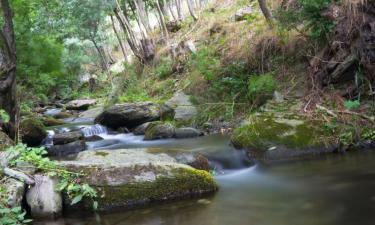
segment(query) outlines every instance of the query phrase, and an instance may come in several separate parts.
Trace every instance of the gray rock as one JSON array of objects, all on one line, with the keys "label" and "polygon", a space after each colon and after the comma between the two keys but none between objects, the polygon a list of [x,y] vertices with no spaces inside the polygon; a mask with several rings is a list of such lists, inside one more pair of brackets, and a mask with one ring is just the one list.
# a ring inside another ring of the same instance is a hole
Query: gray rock
[{"label": "gray rock", "polygon": [[184,121],[192,119],[196,116],[197,112],[197,110],[195,106],[190,102],[190,96],[186,95],[184,92],[180,91],[175,93],[173,97],[166,102],[166,106],[167,105],[175,110],[175,114],[174,119],[178,121]]},{"label": "gray rock", "polygon": [[280,92],[276,91],[275,91],[273,95],[273,100],[278,103],[280,103],[284,101],[284,97]]},{"label": "gray rock", "polygon": [[246,20],[246,16],[247,17],[253,14],[254,12],[253,8],[251,7],[253,6],[248,6],[239,10],[235,13],[234,18],[235,21],[239,21]]},{"label": "gray rock", "polygon": [[192,138],[197,137],[202,135],[202,132],[194,128],[176,128],[175,131],[175,135],[174,137],[178,139],[187,138]]},{"label": "gray rock", "polygon": [[59,145],[66,144],[80,140],[83,140],[84,138],[84,136],[82,132],[80,131],[75,131],[71,132],[68,132],[56,134],[53,138],[53,142],[55,145]]},{"label": "gray rock", "polygon": [[94,136],[87,137],[86,136],[85,141],[89,142],[93,142],[102,140],[105,139],[97,135],[92,135]]},{"label": "gray rock", "polygon": [[142,124],[138,126],[133,130],[133,134],[136,135],[144,135],[148,126],[150,125],[150,122],[149,122]]},{"label": "gray rock", "polygon": [[11,152],[7,151],[3,152],[0,151],[0,170],[5,169],[3,168],[7,167],[10,162],[11,161],[17,158],[19,154],[15,153],[16,152]]},{"label": "gray rock", "polygon": [[149,140],[164,139],[171,138],[175,136],[175,129],[173,125],[167,123],[155,122],[150,124],[149,124],[146,129],[145,132],[144,140]]},{"label": "gray rock", "polygon": [[35,218],[43,218],[56,219],[61,215],[62,211],[62,198],[61,193],[57,191],[58,179],[42,175],[35,175],[36,184],[29,189],[26,194],[26,201],[30,208],[32,217]]},{"label": "gray rock", "polygon": [[11,178],[9,178],[5,180],[6,181],[2,184],[4,187],[6,192],[7,200],[7,204],[8,204],[10,208],[16,207],[20,207],[22,202],[23,197],[25,192],[25,184],[22,182],[18,180]]},{"label": "gray rock", "polygon": [[143,102],[141,103],[131,103],[121,104],[115,105],[106,110],[97,117],[96,116],[95,122],[112,128],[125,127],[130,129],[147,122],[154,121],[167,117],[171,114],[173,114],[173,110],[167,106],[161,106],[157,104],[149,102]]},{"label": "gray rock", "polygon": [[95,105],[97,101],[98,100],[92,99],[81,99],[79,100],[75,100],[71,101],[66,104],[66,109],[69,110],[86,110],[91,106]]},{"label": "gray rock", "polygon": [[66,144],[60,145],[56,145],[52,146],[47,149],[49,157],[50,156],[66,156],[72,154],[76,154],[82,151],[86,150],[86,145],[85,141],[81,140],[80,140]]},{"label": "gray rock", "polygon": [[104,107],[100,106],[101,107],[96,107],[83,112],[79,114],[79,118],[85,118],[89,119],[91,118],[95,118],[99,115],[104,111]]},{"label": "gray rock", "polygon": [[182,155],[178,155],[174,158],[176,158],[177,162],[183,164],[188,165],[196,169],[202,170],[209,171],[209,162],[207,158],[200,154],[180,154]]},{"label": "gray rock", "polygon": [[14,144],[12,140],[10,139],[8,135],[1,131],[1,127],[0,129],[0,151],[8,147],[13,145]]},{"label": "gray rock", "polygon": [[[204,171],[199,171],[189,166],[177,163],[176,159],[165,154],[154,154],[148,153],[147,149],[121,149],[119,150],[100,150],[81,152],[74,161],[59,161],[60,165],[65,167],[72,171],[85,171],[86,176],[82,180],[100,191],[99,192],[99,209],[103,210],[115,207],[132,207],[152,202],[167,201],[173,199],[188,198],[194,196],[212,193],[218,189],[213,178],[210,174]],[[91,207],[82,203],[86,208]]]}]

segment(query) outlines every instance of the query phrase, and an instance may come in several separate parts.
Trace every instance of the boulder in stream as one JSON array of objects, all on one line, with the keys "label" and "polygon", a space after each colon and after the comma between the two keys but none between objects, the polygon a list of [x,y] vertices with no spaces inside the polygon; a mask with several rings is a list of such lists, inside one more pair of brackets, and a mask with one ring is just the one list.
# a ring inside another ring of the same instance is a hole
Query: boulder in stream
[{"label": "boulder in stream", "polygon": [[62,214],[62,198],[61,193],[57,191],[58,180],[56,178],[52,178],[44,175],[35,175],[34,177],[36,184],[29,189],[26,194],[26,199],[27,203],[30,208],[32,217],[37,218],[55,219]]},{"label": "boulder in stream", "polygon": [[20,135],[23,143],[26,143],[27,145],[32,147],[39,146],[47,135],[47,132],[43,123],[41,119],[37,117],[32,116],[26,118],[21,121],[20,126]]},{"label": "boulder in stream", "polygon": [[66,104],[66,109],[69,110],[86,110],[91,106],[95,105],[97,101],[98,100],[92,99],[78,99],[80,100],[75,100],[71,101]]},{"label": "boulder in stream", "polygon": [[173,138],[175,135],[175,128],[172,124],[168,123],[158,122],[153,122],[149,124],[146,129],[145,132],[144,140],[151,140],[162,139]]},{"label": "boulder in stream", "polygon": [[76,154],[82,151],[86,150],[86,144],[84,140],[78,140],[73,142],[65,144],[57,145],[50,146],[47,150],[49,156],[59,156],[57,157],[65,156],[73,154]]},{"label": "boulder in stream", "polygon": [[154,121],[168,117],[174,114],[173,110],[169,107],[149,102],[143,102],[139,103],[132,103],[118,104],[113,106],[106,110],[97,117],[96,116],[95,122],[112,128],[126,127],[130,129],[147,122]]},{"label": "boulder in stream", "polygon": [[71,131],[73,132],[69,132],[59,133],[55,135],[54,135],[53,139],[53,143],[56,145],[61,145],[66,144],[80,140],[84,140],[84,136],[83,132],[79,131]]},{"label": "boulder in stream", "polygon": [[[82,180],[97,189],[99,198],[99,210],[107,210],[116,207],[133,207],[147,204],[153,202],[158,202],[204,195],[212,193],[217,190],[217,186],[213,178],[208,172],[201,170],[197,170],[187,165],[180,164],[172,157],[165,154],[154,154],[148,153],[146,149],[122,149],[118,150],[98,150],[81,152],[74,161],[60,161],[60,165],[65,167],[72,171],[83,171],[86,175]],[[82,206],[86,208],[90,208],[91,204],[83,202]]]},{"label": "boulder in stream", "polygon": [[312,156],[327,153],[331,153],[337,150],[337,146],[330,141],[329,137],[325,134],[321,124],[301,118],[295,115],[269,113],[265,112],[250,117],[243,125],[235,129],[231,137],[231,142],[235,148],[248,150],[250,157],[259,160],[268,162],[289,160]]},{"label": "boulder in stream", "polygon": [[151,122],[147,122],[147,123],[142,124],[138,126],[133,130],[133,134],[136,135],[144,135],[146,132],[147,127],[151,124]]},{"label": "boulder in stream", "polygon": [[200,136],[204,135],[203,134],[202,132],[194,128],[188,127],[184,127],[186,128],[177,128],[175,129],[175,133],[174,137],[178,139],[187,138],[192,138]]}]

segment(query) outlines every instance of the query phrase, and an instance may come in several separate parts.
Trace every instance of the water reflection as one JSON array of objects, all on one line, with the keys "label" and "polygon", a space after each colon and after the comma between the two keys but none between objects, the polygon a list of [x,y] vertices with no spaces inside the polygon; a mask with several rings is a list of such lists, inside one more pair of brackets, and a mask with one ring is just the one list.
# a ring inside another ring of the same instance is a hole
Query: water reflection
[{"label": "water reflection", "polygon": [[[229,147],[227,139],[207,137],[208,138],[186,140],[181,142],[167,141],[157,141],[153,143],[154,150],[173,151],[177,149],[184,151],[195,151],[205,154],[210,160],[220,162],[224,174],[215,176],[221,188],[217,194],[208,198],[197,199],[152,206],[148,208],[129,211],[122,210],[106,214],[86,215],[82,212],[68,214],[66,218],[53,222],[37,222],[33,224],[44,225],[169,225],[230,225],[234,224],[245,225],[368,225],[375,225],[375,152],[361,152],[342,155],[325,156],[319,159],[268,166],[264,165],[251,166],[246,162],[240,166],[230,162],[235,161],[239,162],[243,159],[239,152],[235,152]],[[117,143],[117,145],[138,147],[144,142],[133,143]],[[229,163],[225,164],[227,156]]]}]

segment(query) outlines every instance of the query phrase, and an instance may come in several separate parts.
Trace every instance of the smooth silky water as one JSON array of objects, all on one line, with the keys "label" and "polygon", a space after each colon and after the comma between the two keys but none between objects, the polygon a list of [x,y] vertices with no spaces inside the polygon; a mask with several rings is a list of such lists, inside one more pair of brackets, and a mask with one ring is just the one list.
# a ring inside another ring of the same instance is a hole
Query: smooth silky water
[{"label": "smooth silky water", "polygon": [[234,149],[230,146],[228,136],[215,135],[191,139],[176,140],[172,139],[144,142],[141,136],[135,136],[131,134],[120,134],[116,135],[100,134],[105,140],[88,143],[89,149],[146,148],[151,152],[158,153],[164,152],[170,154],[185,152],[201,153],[210,159],[211,166],[216,172],[216,179],[220,187],[217,193],[209,197],[154,205],[136,210],[118,210],[108,213],[90,214],[86,212],[72,212],[65,214],[65,217],[53,222],[34,221],[34,224],[43,225],[170,225],[285,225],[371,225],[375,224],[375,152],[368,151],[341,155],[333,155],[307,161],[301,161],[272,165],[254,165],[247,158],[245,153]]}]

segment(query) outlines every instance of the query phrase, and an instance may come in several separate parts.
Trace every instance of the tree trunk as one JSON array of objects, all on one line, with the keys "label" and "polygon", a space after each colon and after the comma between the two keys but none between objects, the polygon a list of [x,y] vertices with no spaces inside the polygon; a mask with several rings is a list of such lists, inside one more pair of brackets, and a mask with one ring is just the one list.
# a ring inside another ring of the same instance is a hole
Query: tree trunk
[{"label": "tree trunk", "polygon": [[183,20],[183,16],[181,6],[181,0],[175,0],[176,7],[178,16],[178,20],[181,21]]},{"label": "tree trunk", "polygon": [[3,18],[3,27],[0,33],[0,89],[0,108],[6,111],[10,118],[9,124],[7,132],[12,139],[16,139],[18,131],[17,132],[18,111],[17,107],[16,88],[16,51],[14,31],[13,24],[13,13],[8,0],[1,0],[1,7]]},{"label": "tree trunk", "polygon": [[121,39],[117,29],[116,26],[115,21],[112,14],[110,16],[114,32],[119,43],[119,45],[123,54],[125,61],[127,61],[128,57],[126,53],[125,47]]},{"label": "tree trunk", "polygon": [[131,28],[131,27],[125,16],[122,12],[117,0],[116,1],[116,6],[114,10],[115,15],[120,23],[121,26],[123,31],[124,31],[126,39],[134,55],[141,61],[143,61],[143,58],[141,54],[140,48],[137,41],[133,31]]},{"label": "tree trunk", "polygon": [[258,0],[259,5],[261,10],[263,14],[270,26],[271,27],[273,27],[273,20],[272,15],[267,6],[266,0]]},{"label": "tree trunk", "polygon": [[90,39],[94,45],[94,46],[98,53],[101,60],[101,67],[103,71],[108,71],[109,69],[109,65],[108,61],[106,57],[105,51],[104,51],[103,47],[99,46],[95,40],[94,36],[93,38],[92,36]]},{"label": "tree trunk", "polygon": [[199,20],[198,19],[198,17],[195,13],[193,4],[192,0],[186,0],[187,2],[188,7],[190,15],[192,16],[195,21]]},{"label": "tree trunk", "polygon": [[173,10],[173,6],[171,1],[168,5],[168,10],[169,8],[170,13],[172,16],[174,21],[178,21],[178,17]]},{"label": "tree trunk", "polygon": [[145,3],[141,0],[134,0],[134,3],[141,22],[145,29],[148,35],[151,31],[151,27],[149,23],[148,18],[145,7]]},{"label": "tree trunk", "polygon": [[160,0],[156,0],[156,4],[157,10],[160,20],[162,26],[162,30],[164,34],[166,41],[166,45],[169,46],[169,36],[168,31],[166,27],[166,25],[162,12],[161,7],[159,1]]}]

